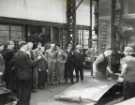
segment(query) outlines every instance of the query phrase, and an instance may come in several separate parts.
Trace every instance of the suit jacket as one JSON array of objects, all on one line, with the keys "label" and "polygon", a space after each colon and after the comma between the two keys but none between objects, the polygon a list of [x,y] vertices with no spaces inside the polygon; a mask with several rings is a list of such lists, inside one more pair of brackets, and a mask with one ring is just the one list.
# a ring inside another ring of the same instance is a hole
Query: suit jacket
[{"label": "suit jacket", "polygon": [[16,75],[19,80],[28,80],[32,79],[32,72],[33,62],[29,56],[29,55],[22,51],[18,51],[15,55],[14,58],[13,62],[14,60],[14,66],[16,71]]}]

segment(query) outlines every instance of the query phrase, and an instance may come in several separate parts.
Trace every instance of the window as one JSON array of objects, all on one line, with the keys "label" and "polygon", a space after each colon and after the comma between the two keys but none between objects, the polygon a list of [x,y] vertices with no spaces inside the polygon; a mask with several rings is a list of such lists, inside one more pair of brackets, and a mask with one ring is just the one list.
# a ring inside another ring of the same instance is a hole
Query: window
[{"label": "window", "polygon": [[10,40],[16,40],[17,41],[25,39],[23,38],[24,36],[24,31],[22,26],[18,26],[6,25],[0,25],[0,41],[4,43]]},{"label": "window", "polygon": [[5,42],[5,41],[9,40],[9,26],[5,25],[0,25],[0,40],[1,42]]},{"label": "window", "polygon": [[89,30],[78,30],[78,44],[82,45],[84,49],[87,49],[88,47],[89,34]]},{"label": "window", "polygon": [[15,40],[19,41],[23,39],[24,39],[24,32],[23,27],[19,26],[10,26],[10,30],[11,34],[10,32],[11,37],[10,35],[11,40]]},{"label": "window", "polygon": [[125,0],[123,1],[124,7],[124,14],[135,14],[135,7],[134,9],[135,4],[135,0]]}]

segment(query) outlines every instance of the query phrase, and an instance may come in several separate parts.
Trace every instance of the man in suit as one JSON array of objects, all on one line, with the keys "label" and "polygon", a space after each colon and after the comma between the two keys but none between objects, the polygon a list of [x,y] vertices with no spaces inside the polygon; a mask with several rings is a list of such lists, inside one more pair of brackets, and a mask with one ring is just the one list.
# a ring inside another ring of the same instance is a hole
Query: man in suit
[{"label": "man in suit", "polygon": [[[14,65],[16,72],[17,84],[16,82],[17,88],[17,96],[19,100],[17,104],[18,105],[30,105],[30,101],[32,86],[32,70],[33,66],[36,61],[32,61],[28,53],[27,54],[28,48],[28,47],[26,43],[24,42],[23,41],[20,45],[20,48],[15,55],[13,59]],[[40,59],[39,57],[38,59]]]},{"label": "man in suit", "polygon": [[72,44],[68,44],[66,51],[67,55],[67,59],[65,65],[64,77],[66,84],[68,81],[69,78],[70,80],[70,81],[73,85],[74,81],[73,78],[74,64],[74,56],[73,45]]},{"label": "man in suit", "polygon": [[84,77],[84,75],[83,71],[84,73],[83,68],[84,57],[82,51],[82,46],[81,45],[77,45],[74,53],[75,62],[75,66],[76,78],[76,82],[78,82],[80,77],[81,81],[83,81]]}]

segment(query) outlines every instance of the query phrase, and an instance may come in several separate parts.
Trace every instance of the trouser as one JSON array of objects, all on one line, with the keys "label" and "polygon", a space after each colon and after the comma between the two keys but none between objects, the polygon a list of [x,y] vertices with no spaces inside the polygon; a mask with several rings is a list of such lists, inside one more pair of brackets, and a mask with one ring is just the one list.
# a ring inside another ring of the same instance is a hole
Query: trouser
[{"label": "trouser", "polygon": [[75,65],[76,80],[78,83],[79,80],[79,76],[82,81],[84,79],[83,66],[81,65]]},{"label": "trouser", "polygon": [[65,67],[65,63],[57,62],[57,66],[56,73],[58,82],[61,83],[64,79],[64,73]]},{"label": "trouser", "polygon": [[39,71],[38,74],[39,74],[38,79],[38,86],[39,88],[43,88],[45,86],[46,78],[47,74],[46,71]]},{"label": "trouser", "polygon": [[74,65],[74,64],[69,62],[65,64],[65,67],[64,76],[66,83],[68,81],[68,77],[70,79],[71,83],[75,82],[73,81],[73,77]]},{"label": "trouser", "polygon": [[2,78],[2,81],[0,82],[3,82],[3,79],[6,83],[6,88],[11,89],[14,93],[16,90],[16,75],[15,71],[11,71],[9,68],[8,70],[5,70],[9,72],[5,72],[5,73]]},{"label": "trouser", "polygon": [[131,82],[125,81],[124,82],[123,86],[124,84],[123,88],[124,86],[123,91],[123,95],[125,100],[130,98],[135,97],[135,82]]},{"label": "trouser", "polygon": [[39,88],[38,87],[38,68],[34,68],[36,69],[33,69],[33,83],[32,81],[33,85],[32,88],[35,89]]},{"label": "trouser", "polygon": [[53,76],[54,77],[53,73],[55,72],[56,68],[56,62],[49,62],[48,65],[48,81],[51,85],[54,81],[53,78],[54,80]]},{"label": "trouser", "polygon": [[17,80],[17,96],[19,100],[17,104],[18,105],[30,105],[31,92],[32,86],[32,80]]},{"label": "trouser", "polygon": [[91,76],[93,76],[93,62],[88,61],[90,62],[88,62],[87,60],[85,67],[86,65],[86,68],[90,70]]}]

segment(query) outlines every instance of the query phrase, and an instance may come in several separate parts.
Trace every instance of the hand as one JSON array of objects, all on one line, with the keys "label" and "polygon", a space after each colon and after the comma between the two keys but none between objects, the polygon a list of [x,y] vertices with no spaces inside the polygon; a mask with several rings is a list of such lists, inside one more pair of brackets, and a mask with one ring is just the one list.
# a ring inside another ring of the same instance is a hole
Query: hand
[{"label": "hand", "polygon": [[41,56],[38,56],[37,59],[40,60],[41,58]]},{"label": "hand", "polygon": [[4,75],[3,74],[3,72],[0,72],[0,76]]},{"label": "hand", "polygon": [[118,77],[117,83],[118,82],[123,82],[124,80],[124,78],[122,77]]},{"label": "hand", "polygon": [[121,74],[119,73],[113,73],[117,76],[121,76]]}]

